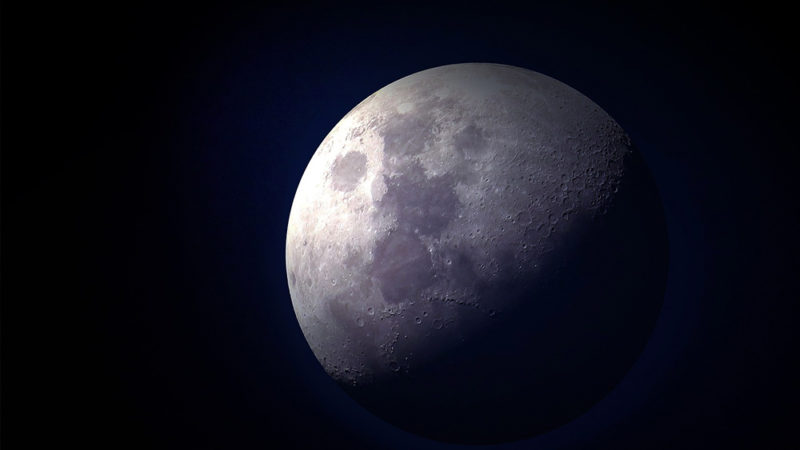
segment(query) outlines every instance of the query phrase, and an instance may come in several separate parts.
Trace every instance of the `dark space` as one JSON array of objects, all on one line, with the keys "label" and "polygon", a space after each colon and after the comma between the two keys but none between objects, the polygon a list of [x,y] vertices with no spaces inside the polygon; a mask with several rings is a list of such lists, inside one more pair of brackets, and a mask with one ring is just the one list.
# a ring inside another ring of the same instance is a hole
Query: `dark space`
[{"label": "dark space", "polygon": [[418,3],[307,5],[289,3],[72,3],[4,2],[0,8],[2,88],[2,447],[7,449],[74,445],[84,448],[442,449],[460,446],[423,439],[395,428],[364,410],[325,374],[303,338],[289,299],[284,253],[287,220],[295,189],[311,155],[335,123],[363,98],[396,79],[430,67],[461,62],[495,62],[523,67],[554,77],[587,95],[621,124],[643,156],[662,199],[669,240],[669,268],[663,307],[648,345],[624,380],[588,413],[550,433],[497,447],[512,449],[798,449],[797,345],[798,202],[796,198],[798,97],[794,21],[788,10],[764,2],[745,6],[639,2],[549,3]]}]

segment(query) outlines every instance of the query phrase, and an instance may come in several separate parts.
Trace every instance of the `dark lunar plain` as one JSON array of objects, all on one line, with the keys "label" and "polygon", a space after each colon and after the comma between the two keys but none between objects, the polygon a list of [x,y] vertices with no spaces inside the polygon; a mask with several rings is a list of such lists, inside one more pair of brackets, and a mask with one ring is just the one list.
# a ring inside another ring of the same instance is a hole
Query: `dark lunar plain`
[{"label": "dark lunar plain", "polygon": [[[629,135],[649,170],[662,203],[668,236],[669,255],[664,302],[653,333],[633,367],[608,395],[581,416],[547,433],[492,449],[798,449],[797,372],[797,171],[798,75],[792,15],[766,3],[745,7],[681,4],[528,2],[525,7],[490,3],[295,6],[287,2],[272,4],[72,4],[46,2],[1,5],[2,159],[2,343],[2,448],[19,448],[310,449],[452,449],[469,447],[421,438],[390,425],[363,409],[322,370],[302,334],[289,297],[285,261],[286,226],[295,190],[310,157],[333,126],[362,99],[396,79],[431,67],[464,62],[494,62],[527,68],[565,82],[601,106]],[[594,341],[589,333],[569,332],[553,346],[569,347],[569,341]]]}]

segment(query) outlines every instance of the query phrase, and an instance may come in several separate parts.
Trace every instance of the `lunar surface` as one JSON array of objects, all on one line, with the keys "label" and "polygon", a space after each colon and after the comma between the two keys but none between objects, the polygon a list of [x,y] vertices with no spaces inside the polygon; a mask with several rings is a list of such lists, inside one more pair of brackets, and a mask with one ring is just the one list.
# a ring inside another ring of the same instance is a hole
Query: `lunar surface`
[{"label": "lunar surface", "polygon": [[300,180],[289,218],[286,247],[288,283],[297,320],[313,352],[326,372],[367,409],[401,428],[438,440],[479,443],[511,441],[551,430],[582,414],[611,391],[633,364],[646,343],[662,303],[667,263],[667,241],[660,201],[643,161],[622,128],[600,107],[574,89],[550,77],[517,67],[478,63],[442,66],[407,76],[375,92],[346,114],[321,143]]}]

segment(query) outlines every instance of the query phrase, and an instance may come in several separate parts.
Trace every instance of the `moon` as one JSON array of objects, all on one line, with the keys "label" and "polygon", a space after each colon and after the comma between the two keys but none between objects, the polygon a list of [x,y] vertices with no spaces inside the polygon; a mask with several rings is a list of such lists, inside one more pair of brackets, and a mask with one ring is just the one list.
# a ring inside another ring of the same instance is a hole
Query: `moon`
[{"label": "moon", "polygon": [[319,145],[299,183],[289,217],[286,244],[288,284],[296,317],[309,346],[325,371],[365,408],[398,427],[437,440],[467,443],[490,443],[517,440],[551,430],[581,415],[607,395],[629,370],[645,346],[663,301],[668,259],[666,227],[657,190],[642,158],[620,125],[591,100],[565,84],[534,71],[501,64],[471,63],[434,67],[397,80],[366,98],[342,118]]}]

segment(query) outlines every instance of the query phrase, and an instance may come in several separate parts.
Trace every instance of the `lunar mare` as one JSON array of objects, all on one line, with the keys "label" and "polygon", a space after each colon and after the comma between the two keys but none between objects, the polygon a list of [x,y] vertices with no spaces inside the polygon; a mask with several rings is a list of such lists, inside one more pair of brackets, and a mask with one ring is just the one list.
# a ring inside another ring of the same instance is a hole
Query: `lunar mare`
[{"label": "lunar mare", "polygon": [[[557,80],[525,69],[497,64],[457,64],[426,70],[395,81],[365,99],[342,118],[318,147],[299,183],[288,222],[286,256],[289,287],[297,319],[313,352],[328,373],[368,408],[410,430],[444,440],[493,441],[525,435],[529,430],[498,431],[474,436],[457,428],[468,419],[447,425],[432,425],[397,393],[430,393],[413,401],[442,415],[455,405],[480,417],[480,409],[511,394],[493,388],[474,402],[458,397],[491,383],[520,379],[483,376],[468,358],[442,362],[472,348],[519,349],[508,359],[486,358],[499,370],[531,371],[531,384],[540,371],[511,360],[551,356],[533,354],[548,338],[544,330],[568,316],[570,307],[582,314],[597,306],[555,282],[563,272],[594,281],[598,306],[638,314],[632,318],[649,324],[636,334],[637,355],[660,305],[658,286],[633,289],[616,299],[604,285],[625,282],[624,270],[637,266],[658,284],[664,277],[663,219],[659,222],[660,209],[647,203],[656,198],[629,138],[618,124],[588,98]],[[580,252],[591,252],[590,259],[604,266],[597,275],[583,276],[570,256],[589,260]],[[609,324],[580,326],[600,332],[616,332]],[[593,238],[615,243],[621,251],[592,244]],[[518,333],[491,331],[515,326],[537,330]],[[531,314],[526,325],[517,324],[518,314]]]}]

